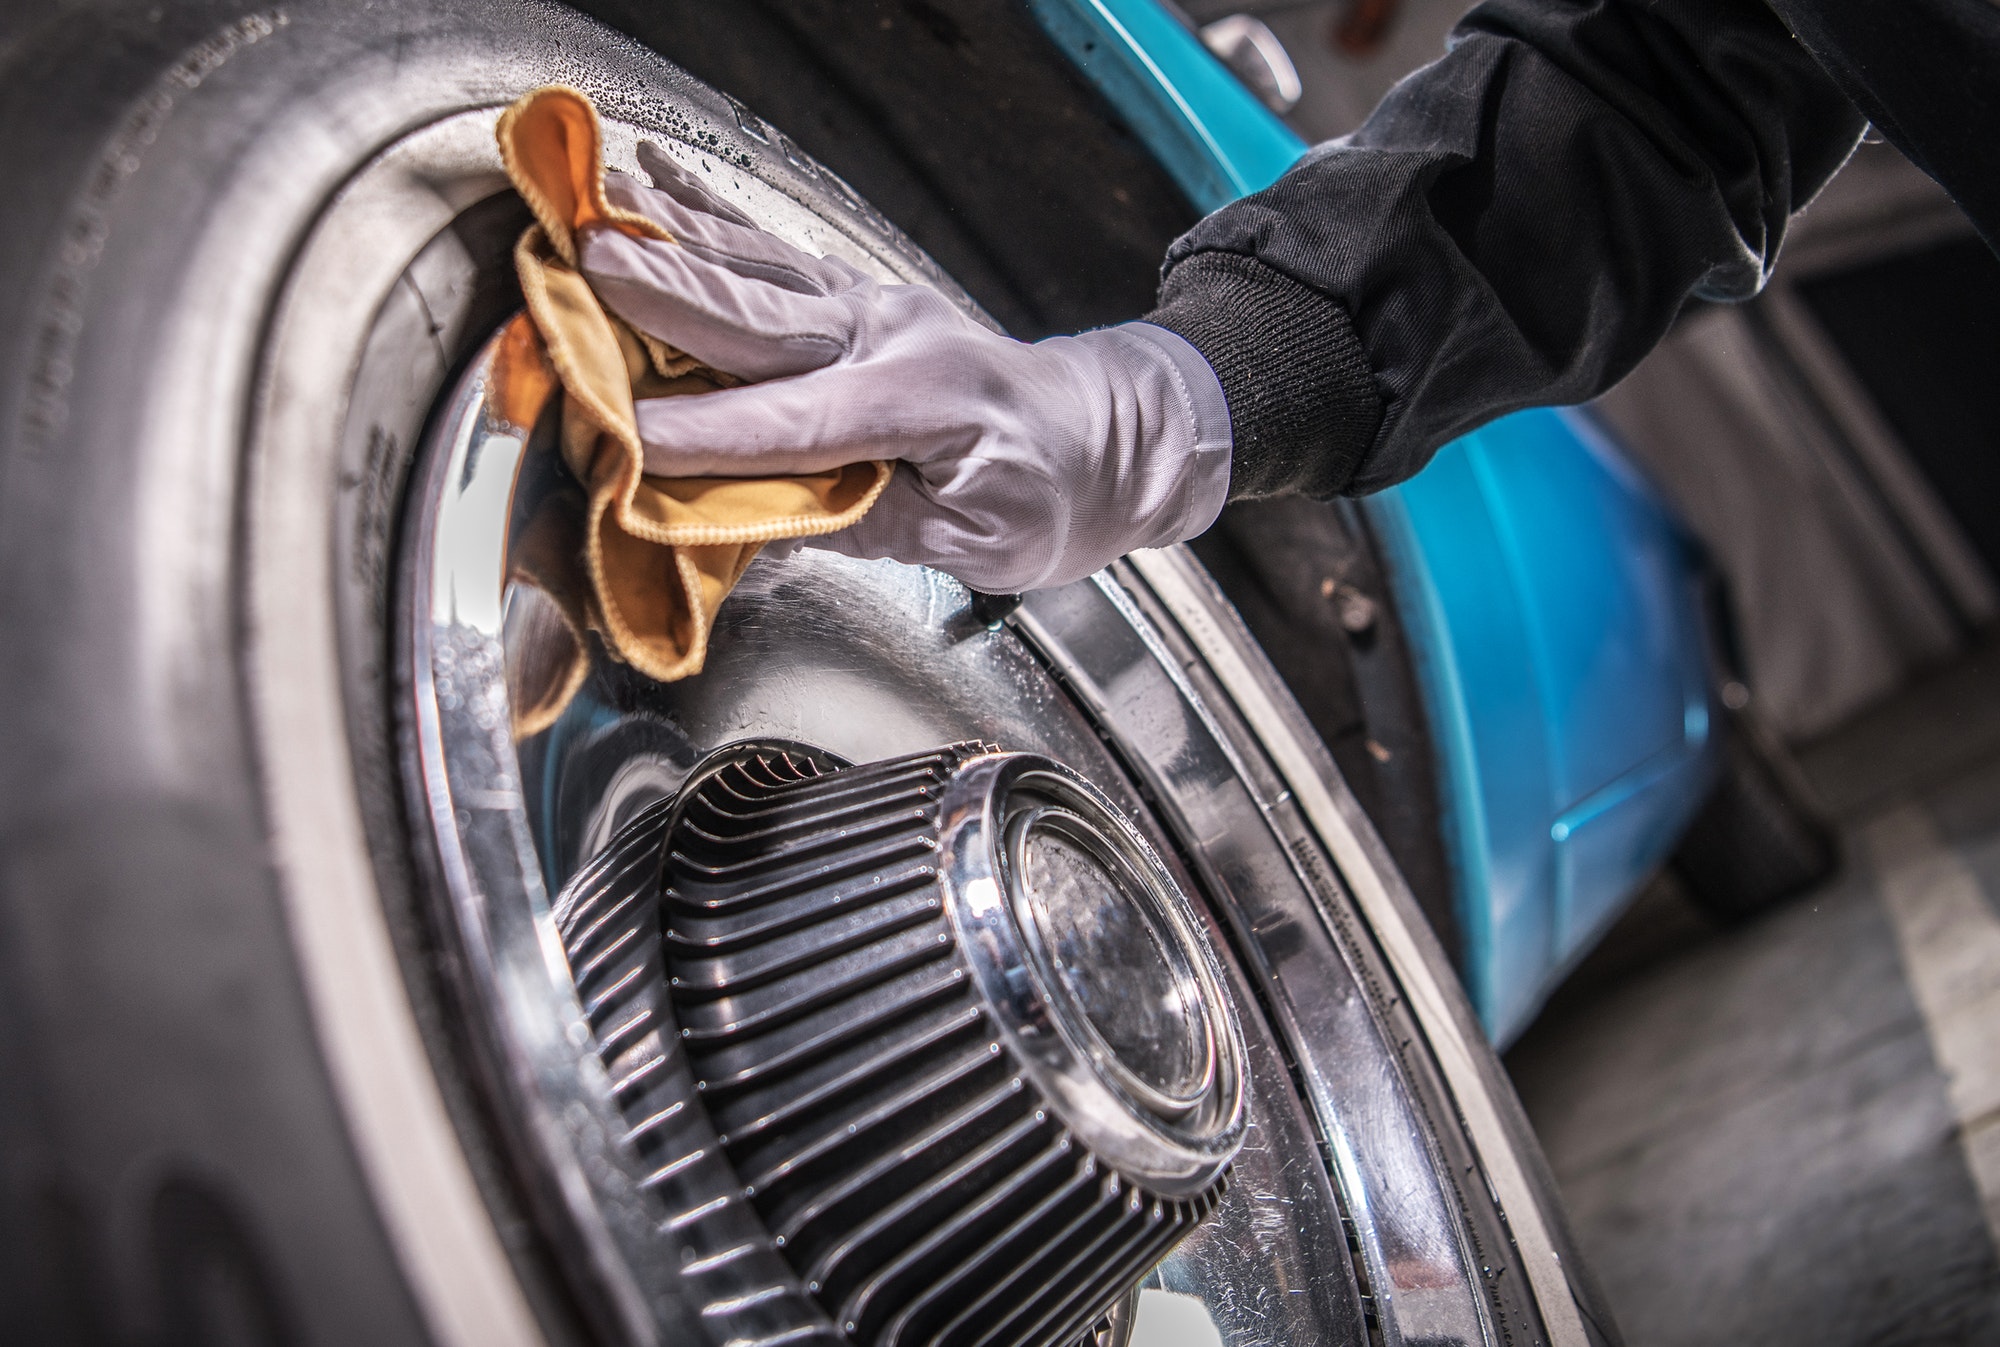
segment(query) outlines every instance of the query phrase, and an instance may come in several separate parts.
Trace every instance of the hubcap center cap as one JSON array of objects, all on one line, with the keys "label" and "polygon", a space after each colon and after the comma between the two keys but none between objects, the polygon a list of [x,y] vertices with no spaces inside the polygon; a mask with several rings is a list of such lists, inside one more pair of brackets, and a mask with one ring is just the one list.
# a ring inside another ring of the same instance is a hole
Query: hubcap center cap
[{"label": "hubcap center cap", "polygon": [[1091,1049],[1125,1086],[1157,1111],[1177,1115],[1199,1102],[1213,1079],[1215,1046],[1209,1027],[1210,1016],[1189,951],[1156,897],[1104,834],[1082,817],[1064,808],[1026,810],[1010,823],[1009,852],[1017,887],[1015,899],[1045,978],[1091,1041]]}]

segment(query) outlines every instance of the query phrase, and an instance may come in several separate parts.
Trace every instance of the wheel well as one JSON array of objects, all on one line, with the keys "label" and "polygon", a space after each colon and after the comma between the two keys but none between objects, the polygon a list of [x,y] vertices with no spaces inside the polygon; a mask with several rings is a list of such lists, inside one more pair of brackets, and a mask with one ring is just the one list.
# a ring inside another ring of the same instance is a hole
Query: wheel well
[{"label": "wheel well", "polygon": [[777,126],[906,231],[1016,336],[1028,339],[1136,318],[1152,307],[1164,250],[1198,215],[1109,105],[1045,34],[1026,5],[998,0],[739,0],[723,25],[705,0],[583,0],[579,8],[657,51]]}]

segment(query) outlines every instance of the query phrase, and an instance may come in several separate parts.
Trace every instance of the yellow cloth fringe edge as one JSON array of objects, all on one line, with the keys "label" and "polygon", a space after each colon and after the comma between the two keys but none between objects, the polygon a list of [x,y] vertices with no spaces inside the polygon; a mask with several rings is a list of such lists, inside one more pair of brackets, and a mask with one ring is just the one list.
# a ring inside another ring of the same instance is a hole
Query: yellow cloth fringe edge
[{"label": "yellow cloth fringe edge", "polygon": [[[889,462],[865,462],[822,473],[770,478],[659,478],[645,475],[635,409],[637,399],[712,391],[740,381],[632,328],[603,307],[577,267],[577,239],[582,228],[606,227],[672,245],[672,236],[652,221],[610,204],[604,190],[601,124],[591,100],[574,89],[553,85],[526,95],[503,113],[496,132],[507,173],[537,219],[515,246],[516,268],[541,352],[564,394],[560,451],[588,497],[576,535],[538,518],[531,522],[513,565],[514,579],[538,586],[556,602],[578,646],[570,664],[535,689],[516,689],[516,733],[525,736],[551,725],[582,683],[589,659],[582,631],[596,629],[613,655],[663,683],[701,671],[716,611],[765,542],[827,534],[849,526],[871,509],[891,476]],[[501,366],[533,382],[525,352],[513,352]]]}]

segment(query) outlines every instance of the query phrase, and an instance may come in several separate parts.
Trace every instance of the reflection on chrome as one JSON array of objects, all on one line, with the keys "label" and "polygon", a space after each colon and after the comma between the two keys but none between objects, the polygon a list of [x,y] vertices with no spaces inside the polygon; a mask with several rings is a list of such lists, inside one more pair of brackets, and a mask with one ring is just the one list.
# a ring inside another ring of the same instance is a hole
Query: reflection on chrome
[{"label": "reflection on chrome", "polygon": [[[1348,910],[1337,872],[1227,709],[1197,687],[1137,572],[1125,567],[1030,599],[997,629],[956,622],[970,596],[946,576],[812,551],[756,562],[723,611],[704,675],[670,687],[647,683],[602,655],[551,728],[515,743],[506,680],[556,660],[539,644],[575,638],[505,580],[508,521],[525,517],[524,471],[549,438],[499,417],[492,353],[467,372],[430,445],[411,545],[407,653],[421,795],[443,860],[443,906],[522,1157],[537,1176],[544,1219],[561,1220],[574,1275],[605,1301],[628,1340],[665,1341],[712,1289],[688,1286],[673,1217],[703,1203],[741,1212],[740,1331],[815,1332],[828,1325],[770,1247],[717,1155],[695,1154],[666,1181],[637,1163],[551,920],[549,896],[642,809],[671,797],[710,751],[745,738],[791,739],[863,763],[973,738],[1054,760],[1136,829],[1137,851],[1072,802],[1051,796],[1000,824],[1040,976],[1073,1008],[1081,1042],[1117,1064],[1122,1092],[1169,1118],[1227,1068],[1241,1073],[1240,1145],[1221,1206],[1156,1272],[1139,1304],[1137,1342],[1203,1315],[1216,1342],[1366,1342],[1371,1320],[1385,1343],[1492,1341],[1487,1305],[1441,1158],[1336,914]],[[1150,894],[1147,865],[1201,903],[1180,908],[1106,901],[1120,887]],[[1210,1006],[1227,1002],[1241,1042],[1218,1055]],[[1111,994],[1129,976],[1150,998],[1121,1006]]]},{"label": "reflection on chrome", "polygon": [[[973,596],[939,573],[811,551],[757,561],[722,610],[703,675],[668,687],[635,676],[584,635],[589,661],[574,689],[551,686],[576,668],[577,635],[551,599],[509,579],[509,543],[522,521],[565,489],[546,405],[510,385],[498,338],[460,380],[426,444],[408,534],[401,637],[416,755],[411,788],[439,852],[438,908],[509,1142],[572,1278],[618,1340],[665,1343],[699,1320],[723,1338],[836,1341],[836,1329],[772,1244],[711,1134],[666,1167],[641,1164],[569,968],[551,897],[719,749],[746,740],[793,740],[842,762],[867,764],[973,739],[1048,762],[1042,792],[988,820],[978,845],[997,873],[962,877],[968,914],[982,893],[1015,942],[995,979],[1033,979],[1063,1025],[1049,1090],[1074,1092],[1081,1137],[1094,1116],[1121,1120],[1094,1139],[1194,1192],[1231,1164],[1222,1201],[1097,1338],[1152,1343],[1476,1343],[1502,1340],[1485,1271],[1509,1258],[1468,1226],[1484,1180],[1437,1139],[1458,1124],[1391,1018],[1396,998],[1329,850],[1179,624],[1205,603],[1226,629],[1222,601],[1190,581],[1163,602],[1160,577],[1198,569],[1175,553],[1031,596],[1002,623],[969,620]],[[517,740],[514,709],[561,692],[553,723]],[[1167,1162],[1127,1137],[1134,1116],[1182,1148]]]}]

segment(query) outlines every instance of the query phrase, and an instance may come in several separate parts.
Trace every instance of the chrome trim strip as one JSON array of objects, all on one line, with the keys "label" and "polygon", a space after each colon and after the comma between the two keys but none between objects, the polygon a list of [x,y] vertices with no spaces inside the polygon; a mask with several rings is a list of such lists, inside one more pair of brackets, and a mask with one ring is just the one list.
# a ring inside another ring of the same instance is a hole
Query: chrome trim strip
[{"label": "chrome trim strip", "polygon": [[626,1129],[601,1066],[576,1046],[590,1040],[589,1026],[574,991],[530,836],[514,754],[501,665],[506,509],[530,431],[496,419],[490,412],[496,339],[461,382],[441,422],[450,438],[417,467],[406,568],[408,712],[413,721],[416,761],[407,770],[427,809],[465,979],[487,1021],[506,1025],[499,1067],[522,1109],[511,1121],[565,1197],[573,1228],[624,1342],[658,1343],[650,1299],[678,1305],[678,1286],[641,1286],[618,1251],[619,1236],[648,1230],[655,1220],[620,1138]]},{"label": "chrome trim strip", "polygon": [[1273,1024],[1287,1041],[1305,1102],[1313,1114],[1359,1255],[1382,1344],[1473,1344],[1497,1341],[1443,1156],[1430,1144],[1431,1129],[1451,1121],[1429,1119],[1400,1067],[1397,1046],[1386,1034],[1366,972],[1354,963],[1321,894],[1339,890],[1334,870],[1270,769],[1231,745],[1248,734],[1224,725],[1229,710],[1202,694],[1190,669],[1123,586],[1132,572],[1116,568],[1077,585],[1029,595],[1009,623],[1042,655],[1150,789],[1155,809],[1182,844],[1214,912],[1232,931]]},{"label": "chrome trim strip", "polygon": [[1586,1347],[1588,1339],[1542,1207],[1492,1101],[1469,1039],[1470,1011],[1461,1004],[1455,1016],[1453,996],[1439,972],[1443,956],[1434,944],[1427,950],[1412,926],[1421,920],[1384,847],[1303,716],[1268,666],[1260,667],[1250,635],[1234,622],[1233,612],[1183,549],[1137,552],[1127,560],[1174,618],[1259,739],[1347,882],[1424,1029],[1525,1262],[1551,1339],[1561,1347]]}]

